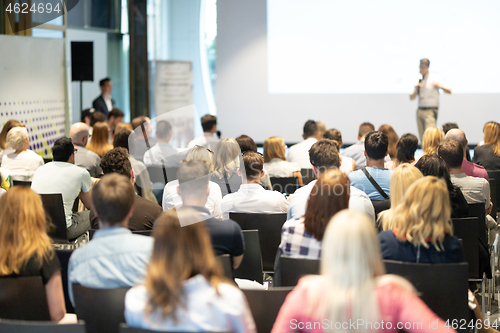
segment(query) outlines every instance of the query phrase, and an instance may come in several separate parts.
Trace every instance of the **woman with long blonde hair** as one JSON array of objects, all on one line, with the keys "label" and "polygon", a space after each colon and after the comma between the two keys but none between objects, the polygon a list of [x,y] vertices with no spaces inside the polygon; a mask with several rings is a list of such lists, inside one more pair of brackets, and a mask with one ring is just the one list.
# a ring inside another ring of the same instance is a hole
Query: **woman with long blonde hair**
[{"label": "woman with long blonde hair", "polygon": [[[271,333],[306,332],[395,332],[397,325],[419,322],[424,323],[419,327],[418,332],[443,332],[454,331],[444,328],[445,323],[434,314],[415,293],[414,287],[403,278],[392,275],[384,275],[384,269],[375,230],[372,223],[366,214],[345,210],[334,216],[327,227],[322,245],[321,274],[303,277],[293,291],[289,294],[281,308]],[[426,323],[438,321],[438,328],[432,330]]]},{"label": "woman with long blonde hair", "polygon": [[105,122],[96,122],[93,127],[91,139],[89,143],[84,147],[87,149],[95,153],[101,157],[109,151],[113,149],[113,145],[109,143],[109,136],[110,130],[108,124]]},{"label": "woman with long blonde hair", "polygon": [[180,221],[200,221],[201,217],[190,207],[163,213],[156,223],[153,231],[154,245],[147,274],[144,285],[136,286],[127,292],[125,300],[125,317],[128,325],[147,329],[194,332],[201,331],[247,333],[255,332],[255,325],[243,293],[230,282],[223,278],[221,266],[214,254],[209,233],[204,223],[196,223],[181,227]]},{"label": "woman with long blonde hair", "polygon": [[0,275],[4,277],[35,276],[41,276],[44,285],[47,298],[50,316],[52,321],[60,321],[65,315],[65,304],[62,284],[60,263],[51,245],[51,240],[47,234],[47,224],[45,214],[40,196],[28,187],[15,186],[0,197]]},{"label": "woman with long blonde hair", "polygon": [[[215,148],[213,156],[213,171],[210,175],[210,181],[218,184],[221,190],[223,198],[226,194],[238,191],[242,183],[242,178],[238,175],[237,170],[243,166],[239,144],[233,138],[225,138],[220,140]],[[245,177],[244,172],[241,177]]]},{"label": "woman with long blonde hair", "polygon": [[437,150],[440,143],[443,139],[444,137],[444,133],[441,128],[435,127],[430,127],[425,130],[422,141],[422,148],[424,155],[437,154]]},{"label": "woman with long blonde hair", "polygon": [[477,146],[474,150],[473,162],[482,166],[487,170],[496,170],[500,169],[500,123],[492,121],[485,124],[483,131],[484,137],[484,144],[480,146]]},{"label": "woman with long blonde hair", "polygon": [[298,164],[289,162],[285,156],[287,146],[286,146],[282,137],[274,136],[273,137],[267,138],[264,143],[264,172],[271,177],[297,177],[298,179],[299,185],[303,185],[302,177],[300,171],[300,167]]}]

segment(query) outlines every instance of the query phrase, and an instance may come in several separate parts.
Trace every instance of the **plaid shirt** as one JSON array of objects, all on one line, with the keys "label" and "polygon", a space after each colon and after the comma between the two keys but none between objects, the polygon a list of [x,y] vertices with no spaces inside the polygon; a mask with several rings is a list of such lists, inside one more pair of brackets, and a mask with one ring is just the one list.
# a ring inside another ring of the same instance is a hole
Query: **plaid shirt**
[{"label": "plaid shirt", "polygon": [[321,258],[321,247],[322,243],[314,238],[314,236],[304,230],[304,216],[286,221],[282,228],[281,242],[279,248],[281,249],[283,256],[306,259],[310,259],[312,260]]}]

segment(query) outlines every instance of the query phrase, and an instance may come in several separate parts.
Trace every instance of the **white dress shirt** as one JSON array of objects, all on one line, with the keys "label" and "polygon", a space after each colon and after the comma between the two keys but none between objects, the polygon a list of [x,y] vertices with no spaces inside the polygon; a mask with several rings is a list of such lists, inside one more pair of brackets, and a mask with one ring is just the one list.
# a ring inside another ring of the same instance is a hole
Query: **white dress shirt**
[{"label": "white dress shirt", "polygon": [[441,86],[445,86],[445,82],[439,75],[434,73],[429,72],[423,79],[421,83],[421,86],[418,98],[419,104],[418,102],[419,107],[439,107],[439,89],[434,87],[434,84],[438,84]]},{"label": "white dress shirt", "polygon": [[[175,180],[168,182],[165,186],[163,194],[162,206],[164,211],[169,210],[173,208],[180,208],[182,205],[182,198],[178,195],[177,191],[179,184],[179,180]],[[205,206],[209,211],[212,217],[219,218],[222,216],[221,209],[222,193],[219,185],[211,181],[209,181],[210,192]]]},{"label": "white dress shirt", "polygon": [[[293,218],[297,218],[305,214],[308,199],[314,185],[316,184],[317,180],[315,180],[296,190],[294,194],[291,197],[287,217],[287,221]],[[352,186],[350,186],[349,210],[361,212],[367,214],[374,223],[375,221],[375,215],[374,208],[368,196],[362,191]]]},{"label": "white dress shirt", "polygon": [[270,177],[293,177],[293,172],[300,172],[301,168],[297,163],[293,163],[283,160],[279,158],[273,158],[268,162],[263,164],[263,168],[266,174]]},{"label": "white dress shirt", "polygon": [[177,155],[177,150],[167,143],[163,142],[158,142],[147,151],[144,153],[143,161],[146,166],[153,165],[162,165],[163,160],[165,167],[178,167],[179,165],[180,159]]},{"label": "white dress shirt", "polygon": [[35,172],[40,166],[44,165],[44,161],[42,157],[31,150],[27,149],[27,150],[17,154],[13,152],[9,154],[2,157],[1,167],[9,170],[10,174],[12,180],[21,181],[31,181],[33,178]]},{"label": "white dress shirt", "polygon": [[309,156],[309,151],[312,145],[317,142],[317,139],[311,137],[303,141],[290,147],[288,153],[288,161],[293,163],[297,163],[301,168],[306,168],[311,169],[312,167]]},{"label": "white dress shirt", "polygon": [[106,106],[109,112],[110,111],[113,109],[112,99],[111,95],[104,96],[104,95],[102,96],[105,102]]},{"label": "white dress shirt", "polygon": [[239,190],[235,193],[227,194],[222,200],[221,206],[223,214],[223,219],[229,219],[229,212],[248,213],[260,213],[265,214],[282,213],[286,213],[288,208],[288,202],[282,194],[276,191],[272,191],[266,190],[258,184],[242,184]]},{"label": "white dress shirt", "polygon": [[214,150],[216,146],[219,142],[220,140],[212,135],[208,133],[194,139],[189,142],[187,148],[191,149],[195,146],[198,145],[209,149]]}]

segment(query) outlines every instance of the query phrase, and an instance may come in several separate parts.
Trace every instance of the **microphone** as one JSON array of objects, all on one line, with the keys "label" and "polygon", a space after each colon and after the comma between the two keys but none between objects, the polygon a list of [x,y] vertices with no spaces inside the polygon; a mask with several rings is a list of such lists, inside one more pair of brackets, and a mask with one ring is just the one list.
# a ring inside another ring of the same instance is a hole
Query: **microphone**
[{"label": "microphone", "polygon": [[216,134],[219,140],[220,138],[221,140],[221,132],[219,131],[217,131]]},{"label": "microphone", "polygon": [[[418,86],[417,89],[417,95],[420,95],[420,86]],[[419,85],[421,83],[423,79],[421,77],[419,80]]]}]

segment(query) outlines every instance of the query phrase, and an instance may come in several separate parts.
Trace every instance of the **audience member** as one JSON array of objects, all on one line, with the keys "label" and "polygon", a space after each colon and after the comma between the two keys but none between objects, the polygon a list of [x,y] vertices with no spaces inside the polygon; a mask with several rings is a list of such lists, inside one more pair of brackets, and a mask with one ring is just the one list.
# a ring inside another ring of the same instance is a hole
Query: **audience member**
[{"label": "audience member", "polygon": [[98,122],[93,125],[92,134],[90,142],[84,147],[101,157],[110,150],[114,148],[109,142],[109,132],[110,130],[108,124],[105,122]]},{"label": "audience member", "polygon": [[15,150],[8,146],[6,141],[7,135],[10,130],[15,127],[24,127],[26,126],[22,123],[16,120],[10,119],[5,124],[2,129],[0,133],[0,162],[3,157],[4,156],[14,152],[14,151]]},{"label": "audience member", "polygon": [[[340,169],[343,173],[347,175],[351,172],[355,170],[356,170],[356,163],[353,158],[345,156],[341,154],[340,153],[341,162]],[[328,139],[336,141],[338,144],[338,149],[340,152],[340,149],[343,145],[342,135],[340,131],[337,129],[332,128],[325,131],[326,132],[322,135],[324,139]]]},{"label": "audience member", "polygon": [[350,186],[348,177],[339,170],[332,169],[324,172],[315,183],[313,187],[307,203],[307,207],[304,215],[289,220],[285,222],[282,228],[281,241],[279,248],[283,256],[313,260],[321,258],[321,246],[325,230],[330,220],[337,212],[348,208],[349,204],[349,198]]},{"label": "audience member", "polygon": [[445,135],[445,139],[451,139],[457,141],[461,144],[463,148],[463,152],[462,169],[466,175],[474,177],[483,178],[489,182],[488,174],[484,168],[484,167],[478,165],[474,163],[467,160],[466,155],[468,148],[468,141],[465,134],[462,130],[458,129],[452,129]]},{"label": "audience member", "polygon": [[103,113],[106,117],[110,111],[114,108],[115,102],[111,97],[112,89],[112,84],[111,79],[107,77],[99,81],[100,89],[102,94],[93,101],[93,108],[97,111]]},{"label": "audience member", "polygon": [[440,128],[436,127],[430,127],[425,130],[422,141],[422,148],[424,155],[436,154],[439,144],[444,137],[443,131]]},{"label": "audience member", "polygon": [[187,148],[192,148],[197,145],[214,150],[217,144],[220,140],[213,135],[217,132],[217,117],[210,114],[205,114],[201,119],[201,123],[203,131],[203,135],[192,140],[188,144]]},{"label": "audience member", "polygon": [[286,149],[287,148],[282,137],[275,136],[266,139],[264,143],[264,172],[270,176],[268,177],[297,177],[299,185],[302,185],[301,167],[296,163],[289,162],[285,157]]},{"label": "audience member", "polygon": [[485,124],[483,131],[484,137],[484,145],[478,146],[474,150],[473,162],[484,167],[487,170],[500,170],[500,124],[496,122],[492,121]]},{"label": "audience member", "polygon": [[[381,201],[389,198],[389,190],[392,171],[384,168],[384,159],[387,154],[388,144],[388,136],[379,131],[374,131],[367,134],[364,142],[365,148],[366,164],[366,168],[350,173],[349,176],[352,185],[366,193],[371,200]],[[379,190],[373,183],[378,184]]]},{"label": "audience member", "polygon": [[[179,194],[178,195],[179,180],[177,179],[167,183],[164,189],[162,202],[163,210],[166,211],[174,208],[178,208],[182,206],[182,200]],[[209,181],[210,192],[206,201],[205,208],[209,211],[211,216],[217,218],[221,218],[222,216],[221,206],[222,196],[221,188],[216,183]],[[191,160],[202,161],[206,163],[211,172],[213,169],[213,165],[212,152],[203,146],[196,146],[191,149],[187,156],[187,160]]]},{"label": "audience member", "polygon": [[144,153],[143,161],[146,166],[155,165],[160,165],[166,167],[177,167],[179,163],[179,160],[176,155],[178,151],[170,145],[169,142],[171,138],[172,133],[172,129],[171,125],[168,121],[162,120],[158,121],[156,129],[156,135],[157,143]]},{"label": "audience member", "polygon": [[156,138],[153,137],[152,126],[151,120],[148,117],[141,116],[134,118],[131,122],[132,130],[134,134],[134,140],[130,141],[135,143],[130,145],[130,150],[131,154],[136,160],[143,161],[144,154],[148,149],[156,144]]},{"label": "audience member", "polygon": [[209,184],[209,169],[206,162],[202,161],[187,161],[180,164],[178,172],[178,177],[179,183],[178,192],[182,199],[183,206],[176,211],[182,211],[183,207],[190,207],[196,210],[200,215],[208,229],[211,236],[213,249],[217,255],[230,254],[235,270],[240,264],[243,259],[244,247],[244,242],[242,232],[240,226],[235,222],[231,220],[221,220],[211,217],[209,211],[205,208],[210,189]]},{"label": "audience member", "polygon": [[460,188],[452,184],[449,168],[446,163],[436,154],[431,155],[423,155],[415,165],[422,173],[425,176],[434,176],[445,181],[447,185],[451,207],[451,217],[454,218],[468,217],[468,204]]},{"label": "audience member", "polygon": [[343,151],[343,155],[351,158],[355,161],[357,169],[363,169],[366,165],[366,160],[364,152],[365,147],[364,143],[366,135],[371,132],[375,130],[374,125],[368,122],[360,124],[357,137],[358,141],[354,144],[348,147]]},{"label": "audience member", "polygon": [[390,196],[391,209],[380,212],[378,219],[379,224],[381,224],[383,230],[393,229],[391,223],[392,219],[391,217],[396,207],[403,203],[405,195],[409,187],[417,180],[424,177],[420,170],[409,164],[400,164],[394,171],[391,177],[390,190],[391,198]]},{"label": "audience member", "polygon": [[35,172],[40,166],[44,165],[44,161],[42,157],[29,149],[29,140],[27,128],[18,126],[11,129],[8,133],[6,139],[6,144],[14,150],[14,152],[4,155],[1,162],[1,167],[9,170],[12,180],[17,181],[31,181]]},{"label": "audience member", "polygon": [[[433,329],[424,324],[418,332],[448,332],[444,321],[438,318],[416,294],[414,287],[407,281],[395,275],[384,275],[384,265],[382,261],[375,231],[368,218],[364,215],[356,212],[342,211],[336,215],[328,225],[322,246],[321,275],[306,276],[300,279],[298,285],[289,294],[281,308],[271,333],[285,333],[297,331],[297,321],[305,328],[307,324],[316,325],[306,332],[334,331],[336,323],[384,323],[385,328],[375,331],[386,332],[394,332],[396,325],[407,326],[417,322],[433,322],[438,326]],[[327,327],[317,328],[316,322],[327,323]]]},{"label": "audience member", "polygon": [[[247,135],[241,135],[235,139],[239,146],[242,153],[249,151],[257,152],[257,146],[252,138]],[[268,190],[272,190],[272,185],[269,176],[266,172],[263,177],[262,176],[260,180],[260,184],[264,189]]]},{"label": "audience member", "polygon": [[297,163],[300,168],[310,169],[312,167],[309,161],[309,157],[308,152],[312,145],[320,139],[322,134],[319,130],[316,122],[312,120],[308,120],[305,124],[303,128],[303,139],[305,140],[290,147],[288,153],[288,160],[293,163]]},{"label": "audience member", "polygon": [[95,111],[95,109],[93,108],[89,108],[81,111],[81,117],[80,122],[84,123],[88,126],[90,126],[92,115]]},{"label": "audience member", "polygon": [[107,174],[101,178],[92,191],[93,209],[100,219],[99,224],[100,228],[95,233],[93,238],[86,246],[76,249],[70,257],[68,269],[68,290],[71,301],[74,305],[73,284],[77,283],[86,287],[95,288],[108,288],[131,287],[136,284],[142,282],[146,272],[153,245],[153,238],[140,235],[134,235],[128,228],[128,223],[133,214],[135,197],[134,189],[129,179],[123,175],[113,174]]},{"label": "audience member", "polygon": [[451,209],[446,182],[433,176],[427,176],[413,183],[408,190],[403,202],[394,209],[390,224],[393,229],[384,231],[379,234],[382,256],[385,260],[392,260],[421,263],[452,263],[465,261],[464,254],[461,243],[457,237],[453,236],[453,228],[451,224]]},{"label": "audience member", "polygon": [[99,111],[96,111],[91,114],[90,124],[91,130],[92,130],[95,124],[99,122],[106,122],[107,120],[107,118],[105,114]]},{"label": "audience member", "polygon": [[114,108],[109,112],[107,122],[110,129],[112,133],[115,133],[115,129],[118,124],[122,122],[124,117],[124,113],[120,109]]},{"label": "audience member", "polygon": [[240,188],[237,192],[226,195],[222,200],[221,205],[224,218],[229,218],[229,212],[246,213],[265,213],[269,214],[278,213],[286,213],[288,208],[288,202],[280,192],[266,190],[260,186],[260,179],[264,174],[263,166],[265,161],[260,154],[255,152],[247,152],[243,153],[244,170],[238,170],[239,173],[245,172],[246,176]]},{"label": "audience member", "polygon": [[233,193],[239,190],[242,183],[242,180],[237,171],[242,163],[240,159],[240,150],[239,146],[235,140],[230,138],[224,138],[217,145],[214,152],[213,159],[214,170],[210,175],[210,181],[218,184],[221,190],[223,197],[229,193]]},{"label": "audience member", "polygon": [[172,211],[163,214],[157,222],[153,233],[154,244],[145,284],[135,286],[127,292],[125,299],[125,319],[129,326],[153,330],[170,331],[229,331],[237,333],[256,333],[255,324],[244,295],[242,291],[223,278],[222,269],[213,252],[207,228],[202,223],[180,227],[182,218],[201,219],[191,216],[197,213],[191,209],[176,213]]},{"label": "audience member", "polygon": [[449,122],[442,125],[442,129],[445,135],[452,129],[459,129],[458,124]]},{"label": "audience member", "polygon": [[396,158],[396,166],[401,164],[406,163],[413,165],[416,163],[415,157],[415,153],[418,147],[418,138],[414,135],[410,133],[406,133],[401,136],[396,146],[397,151]]},{"label": "audience member", "polygon": [[[134,197],[133,212],[128,221],[128,228],[132,231],[151,230],[155,221],[163,211],[158,204],[147,200],[136,194]],[[105,174],[117,173],[128,178],[133,186],[135,182],[135,176],[129,158],[128,151],[124,148],[119,147],[113,149],[104,155],[101,161],[101,166],[104,173]],[[90,213],[90,218],[92,229],[99,229],[100,223],[100,218],[93,209]]]},{"label": "audience member", "polygon": [[130,123],[120,122],[116,125],[114,133],[115,134],[119,132],[124,129],[129,130],[131,133],[133,130],[132,125]]},{"label": "audience member", "polygon": [[70,129],[70,137],[75,147],[75,165],[76,165],[85,169],[89,172],[91,177],[98,178],[102,176],[102,171],[100,167],[100,157],[95,153],[85,148],[88,141],[89,135],[89,128],[84,122],[79,122],[72,125]]},{"label": "audience member", "polygon": [[316,121],[316,123],[318,127],[319,133],[320,131],[321,136],[319,137],[320,139],[324,137],[323,136],[326,130],[326,126],[323,122],[319,121]]},{"label": "audience member", "polygon": [[379,127],[378,131],[382,132],[387,135],[389,140],[388,151],[388,155],[385,159],[385,168],[390,170],[394,170],[397,165],[397,145],[399,138],[393,127],[387,124],[384,124]]},{"label": "audience member", "polygon": [[[315,143],[311,148],[309,152],[310,159],[316,178],[319,179],[323,173],[331,169],[338,169],[341,162],[336,145],[333,140],[323,139]],[[300,217],[305,214],[307,203],[316,181],[316,179],[308,184],[296,190],[289,202],[289,207],[287,217],[288,220]],[[362,191],[350,185],[349,191],[350,195],[349,200],[349,209],[367,214],[375,223],[375,214],[373,206],[368,196]]]},{"label": "audience member", "polygon": [[61,269],[59,261],[51,245],[51,240],[46,232],[47,226],[46,217],[40,196],[27,187],[15,186],[1,197],[0,202],[1,209],[0,214],[0,275],[4,277],[41,276],[45,289],[51,321],[60,321],[65,315],[66,311],[61,274]]},{"label": "audience member", "polygon": [[80,199],[86,207],[90,209],[92,204],[91,192],[92,184],[90,176],[87,170],[74,165],[74,146],[69,138],[63,137],[55,142],[52,148],[53,162],[48,163],[38,168],[33,177],[31,188],[38,194],[44,194],[61,193],[65,212],[68,239],[71,240],[75,239],[86,232],[90,228],[89,211],[85,211],[73,213],[72,209],[76,198]]}]

